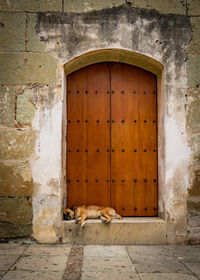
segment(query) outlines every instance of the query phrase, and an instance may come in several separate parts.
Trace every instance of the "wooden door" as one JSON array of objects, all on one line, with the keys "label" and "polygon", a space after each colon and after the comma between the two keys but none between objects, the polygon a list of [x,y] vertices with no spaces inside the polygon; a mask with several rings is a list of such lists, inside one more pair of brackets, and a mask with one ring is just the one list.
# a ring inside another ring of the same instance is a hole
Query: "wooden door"
[{"label": "wooden door", "polygon": [[114,62],[111,66],[111,152],[111,205],[123,216],[157,216],[157,145],[156,112],[156,76],[149,72],[129,65]]},{"label": "wooden door", "polygon": [[88,205],[95,204],[114,207],[118,213],[124,216],[157,216],[157,150],[156,99],[156,76],[149,72],[139,68],[125,64],[108,62],[92,65],[77,71],[68,76],[67,113],[67,174],[68,180],[67,205]]}]

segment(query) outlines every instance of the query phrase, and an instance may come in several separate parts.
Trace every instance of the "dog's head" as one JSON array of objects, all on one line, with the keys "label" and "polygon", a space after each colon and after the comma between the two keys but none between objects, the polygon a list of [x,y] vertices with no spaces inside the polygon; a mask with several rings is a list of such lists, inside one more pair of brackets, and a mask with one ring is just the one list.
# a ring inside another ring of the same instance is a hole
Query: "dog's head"
[{"label": "dog's head", "polygon": [[68,208],[63,211],[63,216],[64,220],[70,220],[75,218],[75,207],[70,207],[72,208]]}]

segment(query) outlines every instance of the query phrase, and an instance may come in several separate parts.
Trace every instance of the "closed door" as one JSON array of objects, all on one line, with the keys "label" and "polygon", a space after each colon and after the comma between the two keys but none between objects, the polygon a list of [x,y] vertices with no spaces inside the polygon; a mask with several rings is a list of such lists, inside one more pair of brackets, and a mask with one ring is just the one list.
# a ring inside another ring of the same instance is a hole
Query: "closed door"
[{"label": "closed door", "polygon": [[149,72],[137,67],[120,63],[109,62],[91,65],[70,74],[67,79],[67,194],[67,205],[92,205],[113,206],[121,216],[157,216],[157,154],[156,87],[156,76]]}]

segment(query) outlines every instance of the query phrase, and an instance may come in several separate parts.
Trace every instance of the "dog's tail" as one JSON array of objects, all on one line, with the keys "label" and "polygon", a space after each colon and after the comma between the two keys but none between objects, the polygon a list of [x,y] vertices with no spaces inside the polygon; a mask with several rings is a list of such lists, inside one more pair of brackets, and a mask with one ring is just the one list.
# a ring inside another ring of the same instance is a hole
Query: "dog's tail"
[{"label": "dog's tail", "polygon": [[118,219],[122,219],[122,216],[116,213],[116,218]]}]

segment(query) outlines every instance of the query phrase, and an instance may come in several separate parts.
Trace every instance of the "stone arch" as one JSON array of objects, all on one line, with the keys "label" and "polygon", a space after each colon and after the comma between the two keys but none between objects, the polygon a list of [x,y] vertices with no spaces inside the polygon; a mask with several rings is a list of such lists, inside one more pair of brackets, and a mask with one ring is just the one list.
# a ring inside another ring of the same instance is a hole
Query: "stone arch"
[{"label": "stone arch", "polygon": [[91,51],[85,53],[81,55],[76,57],[64,64],[65,74],[67,75],[83,67],[96,63],[110,61],[119,62],[133,65],[142,68],[151,72],[157,75],[157,76],[161,75],[162,71],[164,67],[161,63],[154,59],[150,57],[133,51],[122,49],[110,48],[112,49],[103,49]]}]

